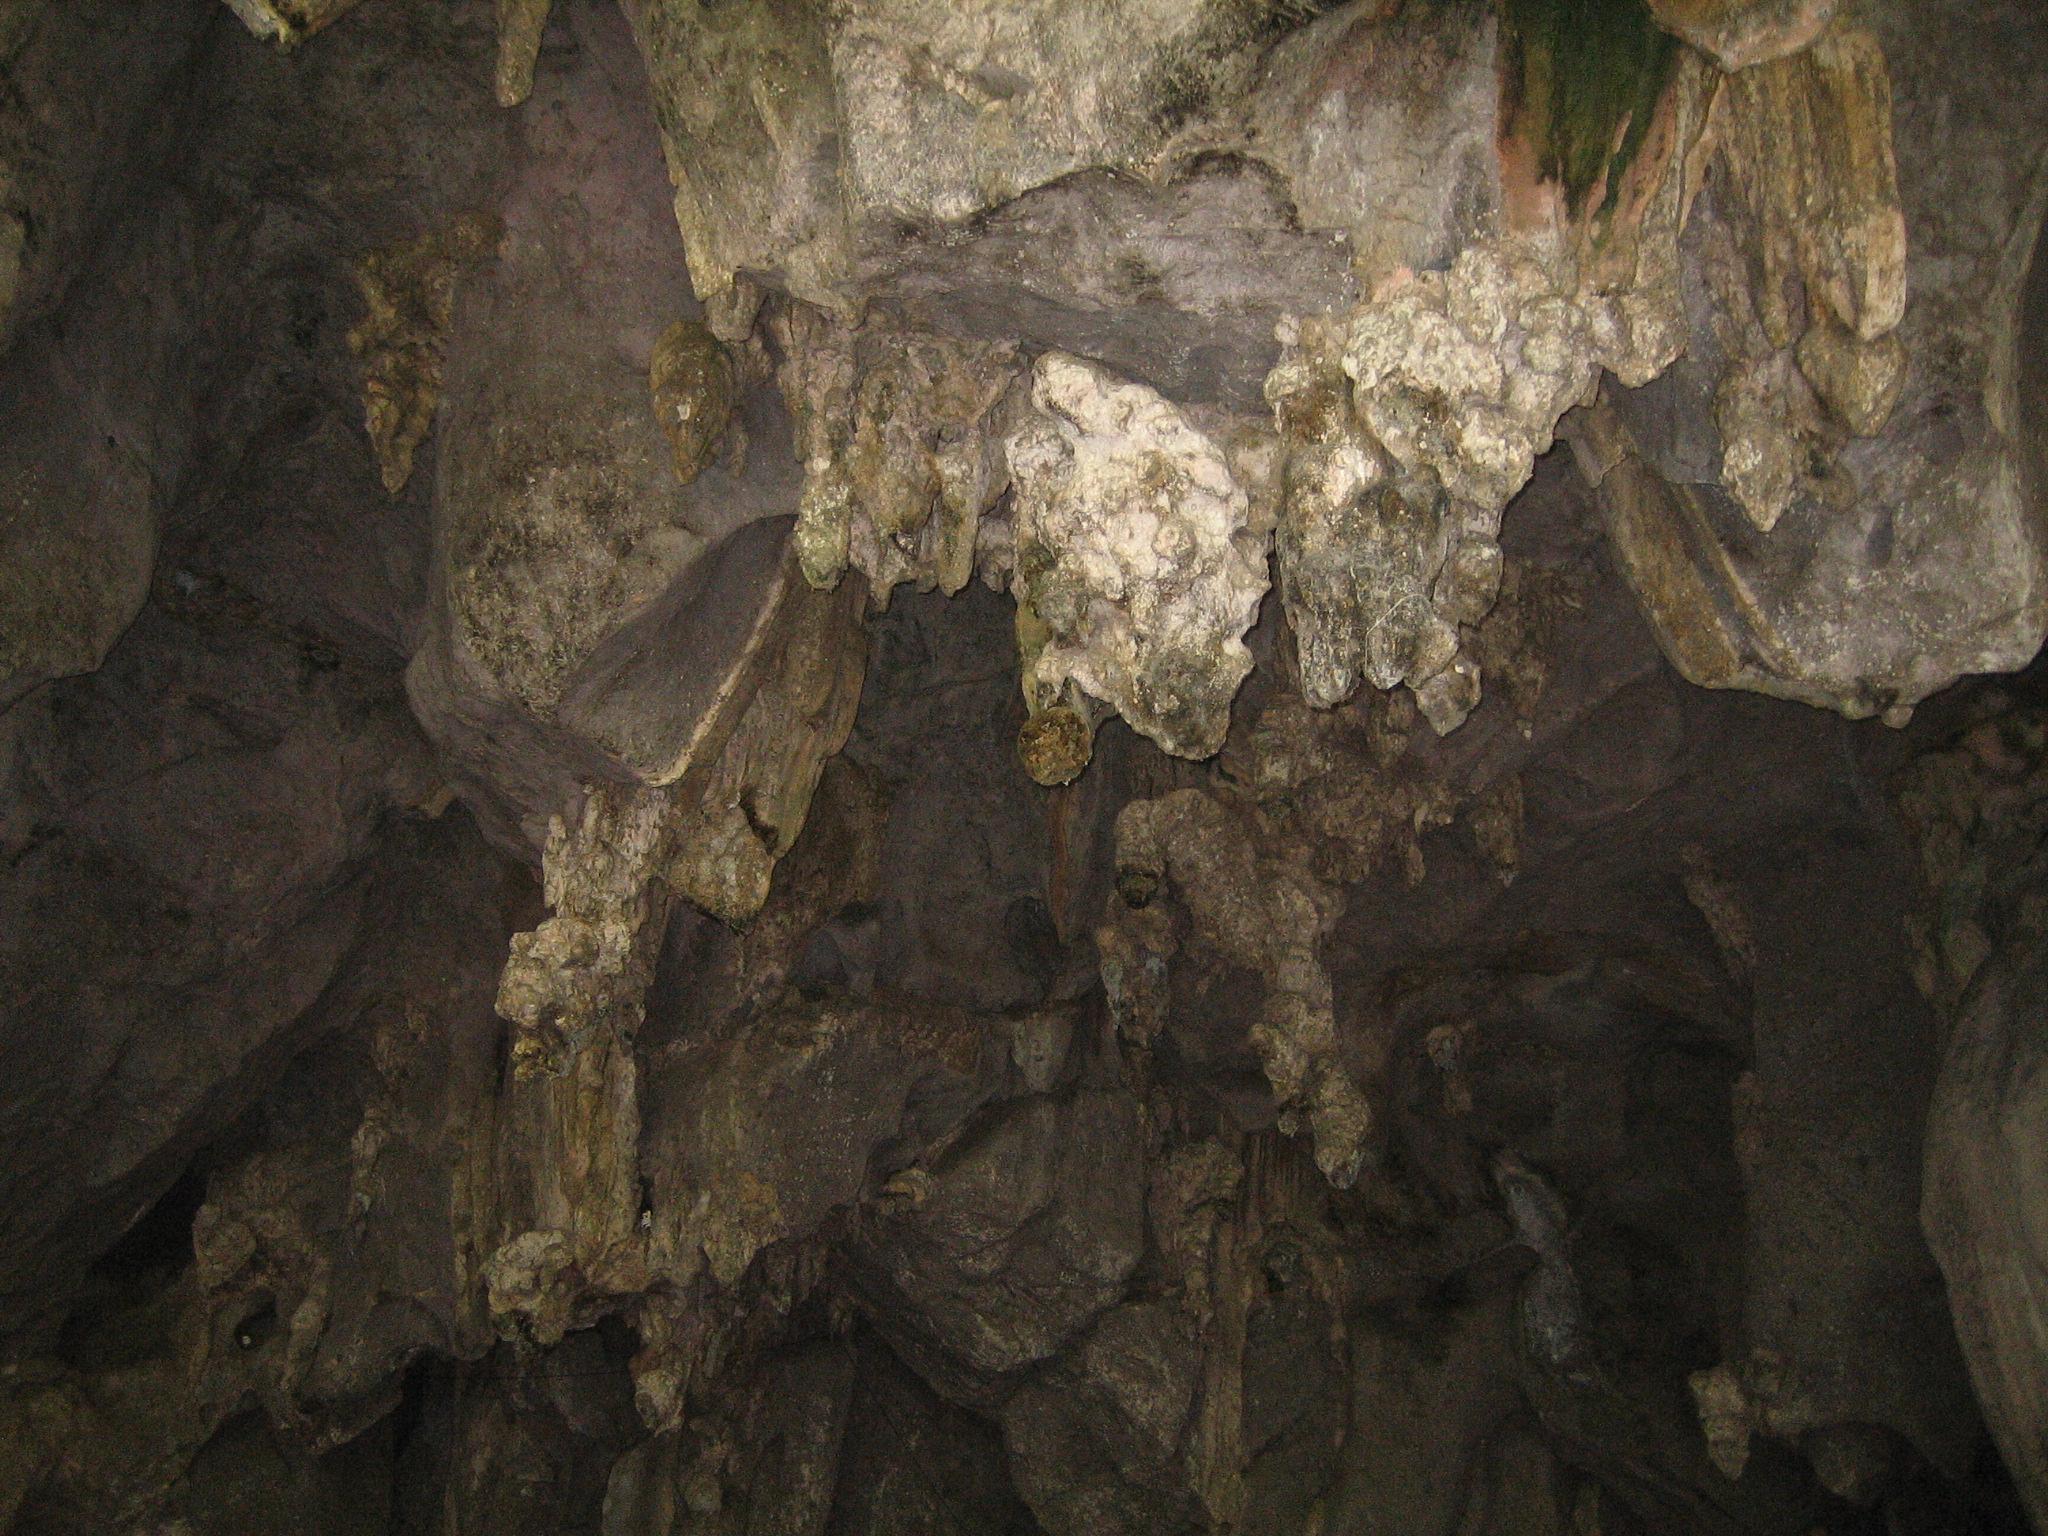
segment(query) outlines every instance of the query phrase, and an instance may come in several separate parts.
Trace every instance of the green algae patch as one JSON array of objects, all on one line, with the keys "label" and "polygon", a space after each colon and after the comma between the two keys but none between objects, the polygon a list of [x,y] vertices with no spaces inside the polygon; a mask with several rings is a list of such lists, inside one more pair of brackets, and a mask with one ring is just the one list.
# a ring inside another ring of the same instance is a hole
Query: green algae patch
[{"label": "green algae patch", "polygon": [[1569,208],[1576,213],[1596,186],[1615,184],[1642,145],[1657,101],[1671,78],[1680,44],[1657,25],[1644,0],[1504,0],[1508,87],[1507,116],[1515,131],[1536,149],[1539,173],[1563,186]]}]

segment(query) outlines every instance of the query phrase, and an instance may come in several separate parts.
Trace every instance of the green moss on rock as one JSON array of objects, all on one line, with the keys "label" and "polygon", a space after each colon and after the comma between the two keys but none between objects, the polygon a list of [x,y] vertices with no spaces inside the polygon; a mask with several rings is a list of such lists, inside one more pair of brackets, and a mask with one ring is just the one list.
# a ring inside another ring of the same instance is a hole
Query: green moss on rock
[{"label": "green moss on rock", "polygon": [[1569,205],[1576,211],[1604,175],[1610,182],[1624,171],[1641,145],[1656,102],[1670,79],[1679,44],[1656,24],[1644,0],[1506,0],[1504,15],[1509,48],[1510,116],[1538,150],[1540,173],[1564,186]]}]

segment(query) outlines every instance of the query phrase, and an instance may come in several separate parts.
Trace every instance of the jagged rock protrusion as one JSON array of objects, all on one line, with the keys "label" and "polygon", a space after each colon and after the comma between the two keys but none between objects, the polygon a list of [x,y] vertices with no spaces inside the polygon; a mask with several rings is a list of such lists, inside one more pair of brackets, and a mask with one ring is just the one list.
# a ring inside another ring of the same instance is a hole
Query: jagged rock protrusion
[{"label": "jagged rock protrusion", "polygon": [[499,990],[498,1012],[513,1025],[512,1066],[527,1082],[524,1142],[535,1185],[532,1226],[500,1246],[487,1265],[492,1310],[502,1326],[557,1339],[596,1298],[644,1289],[647,1233],[640,1227],[638,1061],[634,1048],[673,899],[684,898],[730,924],[745,924],[765,905],[775,865],[801,832],[820,775],[851,729],[865,662],[858,624],[864,593],[857,581],[832,594],[815,593],[796,580],[786,555],[781,597],[754,633],[664,783],[592,783],[576,824],[555,821],[544,860],[545,894],[554,914],[533,932],[515,937]]},{"label": "jagged rock protrusion", "polygon": [[1761,277],[1756,292],[1765,329],[1781,348],[1795,338],[1789,296],[1803,285],[1808,305],[1867,343],[1895,330],[1904,315],[1907,296],[1907,239],[1894,156],[1891,83],[1884,52],[1875,34],[1861,27],[1836,26],[1803,53],[1728,76],[1717,111],[1718,151],[1727,177],[1757,224]]},{"label": "jagged rock protrusion", "polygon": [[730,924],[747,922],[764,903],[774,863],[796,840],[825,761],[843,745],[858,700],[863,667],[856,586],[852,599],[807,593],[783,605],[735,665],[736,677],[663,783],[600,782],[587,786],[582,811],[573,825],[556,818],[544,858],[546,898],[555,915],[535,932],[516,939],[500,996],[499,1012],[520,1027],[513,1058],[527,1070],[553,1072],[608,1026],[629,1040],[637,1025],[669,894],[682,894]]},{"label": "jagged rock protrusion", "polygon": [[1569,255],[1534,242],[1469,245],[1448,271],[1406,275],[1342,321],[1312,320],[1296,325],[1266,388],[1289,448],[1279,541],[1282,588],[1301,648],[1303,686],[1309,701],[1326,708],[1342,703],[1363,681],[1383,690],[1407,683],[1440,733],[1456,728],[1478,701],[1479,671],[1459,635],[1487,614],[1499,589],[1501,515],[1550,445],[1560,417],[1587,394],[1603,366],[1637,383],[1655,374],[1677,348],[1674,332],[1581,285]]},{"label": "jagged rock protrusion", "polygon": [[[1615,550],[1667,654],[1687,678],[1903,722],[1920,699],[1969,672],[2022,666],[2048,629],[2048,554],[2039,428],[2024,419],[2048,267],[2035,255],[2048,195],[2048,164],[2006,146],[2038,142],[2048,117],[2042,36],[2023,7],[1948,5],[1906,13],[1876,7],[1796,53],[1722,79],[1714,112],[1714,146],[1686,232],[1688,354],[1654,390],[1615,394],[1573,428],[1581,465],[1600,488]],[[1999,79],[1953,64],[1976,47],[2002,52],[2012,63]]]},{"label": "jagged rock protrusion", "polygon": [[656,886],[670,851],[672,808],[664,796],[594,785],[573,828],[558,820],[551,832],[544,862],[544,895],[553,915],[535,931],[515,937],[497,1000],[498,1013],[516,1027],[511,1061],[520,1075],[560,1075],[573,1057],[609,1027],[628,1041],[637,1028],[666,913],[666,892]]},{"label": "jagged rock protrusion", "polygon": [[356,264],[356,276],[366,314],[349,333],[349,348],[361,360],[364,416],[386,491],[396,496],[409,480],[418,448],[427,435],[441,398],[443,357],[459,281],[465,272],[489,258],[503,232],[495,217],[471,214],[398,247],[366,253]]},{"label": "jagged rock protrusion", "polygon": [[737,384],[734,365],[724,345],[699,321],[684,319],[672,326],[655,346],[649,369],[649,388],[655,416],[672,443],[677,478],[688,485],[715,456],[725,438],[733,416]]},{"label": "jagged rock protrusion", "polygon": [[295,47],[354,8],[361,0],[224,0],[229,8],[256,37],[288,50]]},{"label": "jagged rock protrusion", "polygon": [[1363,1166],[1374,1121],[1371,1107],[1339,1057],[1331,981],[1319,957],[1319,943],[1339,912],[1339,894],[1287,857],[1253,807],[1190,788],[1157,800],[1132,802],[1117,818],[1118,890],[1100,940],[1112,1007],[1125,1019],[1140,1046],[1160,1021],[1162,943],[1172,944],[1147,911],[1158,888],[1167,884],[1188,910],[1200,939],[1231,961],[1266,978],[1266,992],[1251,1035],[1280,1108],[1283,1128],[1312,1135],[1317,1165],[1339,1187],[1355,1182]]},{"label": "jagged rock protrusion", "polygon": [[[1674,68],[1626,160],[1614,146],[1578,205],[1566,184],[1511,188],[1509,232],[1469,241],[1444,270],[1394,270],[1349,314],[1292,320],[1282,330],[1285,351],[1264,385],[1287,448],[1278,544],[1281,588],[1300,648],[1304,694],[1321,708],[1342,703],[1365,681],[1384,691],[1406,683],[1439,734],[1460,726],[1480,697],[1481,671],[1467,640],[1499,592],[1501,516],[1570,409],[1588,397],[1604,368],[1632,388],[1650,382],[1683,350],[1677,242],[1690,200],[1691,153],[1704,125],[1711,70],[1694,59]],[[1563,152],[1548,141],[1513,150],[1544,165]],[[1546,120],[1513,132],[1560,132]]]},{"label": "jagged rock protrusion", "polygon": [[1132,727],[1175,755],[1200,759],[1219,751],[1228,728],[1230,704],[1253,662],[1243,642],[1269,584],[1266,556],[1268,529],[1254,523],[1254,506],[1223,447],[1155,391],[1078,358],[1054,353],[1041,357],[1033,369],[1032,411],[1009,436],[1006,449],[1014,496],[1010,589],[1018,604],[1026,700],[1035,712],[1061,705],[1069,685],[1114,707]]},{"label": "jagged rock protrusion", "polygon": [[1001,456],[1002,403],[1020,369],[1016,347],[906,331],[876,320],[853,330],[810,306],[793,305],[773,318],[770,326],[785,357],[778,380],[793,416],[805,477],[795,537],[806,579],[821,587],[833,586],[848,567],[862,571],[880,602],[903,581],[956,594],[973,574],[982,517],[1007,484]]},{"label": "jagged rock protrusion", "polygon": [[[1267,588],[1268,508],[1239,482],[1243,445],[1214,440],[1183,410],[1143,384],[1063,353],[1045,353],[1031,369],[1028,399],[1019,392],[1016,350],[872,325],[850,332],[820,311],[794,305],[773,322],[785,356],[781,381],[796,417],[807,478],[795,538],[806,579],[829,588],[848,567],[865,572],[878,595],[905,581],[956,593],[977,569],[1016,598],[1024,691],[1033,721],[1023,747],[1040,783],[1066,782],[1086,764],[1098,700],[1176,756],[1209,757],[1222,745],[1230,703],[1252,662],[1241,641]],[[1006,518],[987,519],[1006,489],[1011,495]]]},{"label": "jagged rock protrusion", "polygon": [[[1867,30],[1836,27],[1803,53],[1741,71],[1723,82],[1715,111],[1715,167],[1742,224],[1733,249],[1710,243],[1705,259],[1708,286],[1720,301],[1716,332],[1728,362],[1714,405],[1723,444],[1721,482],[1758,529],[1769,534],[1799,494],[1811,495],[1809,461],[1840,451],[1821,421],[1817,404],[1859,437],[1880,432],[1903,386],[1904,357],[1895,332],[1906,307],[1906,229],[1894,165],[1889,77],[1880,45]],[[1803,325],[1793,306],[1805,295]]]},{"label": "jagged rock protrusion", "polygon": [[495,80],[496,99],[501,107],[514,107],[524,102],[531,93],[535,67],[553,0],[496,0],[499,47]]},{"label": "jagged rock protrusion", "polygon": [[[460,284],[447,343],[446,396],[433,437],[434,548],[423,634],[412,643],[408,685],[415,713],[442,750],[453,786],[499,844],[536,858],[552,817],[571,813],[579,784],[603,780],[670,783],[709,719],[726,730],[752,693],[745,661],[782,604],[786,514],[797,488],[781,412],[759,382],[726,370],[725,348],[688,320],[696,307],[675,257],[665,178],[644,102],[632,96],[637,61],[628,31],[582,9],[556,19],[578,48],[545,56],[531,111],[486,117],[522,146],[499,205],[505,229],[498,260]],[[711,430],[723,420],[728,443],[743,430],[761,452],[714,454]]]},{"label": "jagged rock protrusion", "polygon": [[722,294],[741,272],[773,273],[794,297],[848,314],[858,312],[863,258],[888,255],[901,228],[960,223],[1069,176],[1099,167],[1146,172],[1192,117],[1211,102],[1239,98],[1255,77],[1260,44],[1304,20],[1294,8],[1209,0],[1183,5],[1119,4],[1111,16],[1056,4],[1019,8],[1007,0],[866,0],[854,5],[700,5],[694,0],[630,0],[627,8],[648,64],[676,188],[675,206],[694,286],[706,298]]},{"label": "jagged rock protrusion", "polygon": [[1647,0],[1658,23],[1710,57],[1725,70],[1733,72],[1769,62],[1810,46],[1838,12],[1839,0]]}]

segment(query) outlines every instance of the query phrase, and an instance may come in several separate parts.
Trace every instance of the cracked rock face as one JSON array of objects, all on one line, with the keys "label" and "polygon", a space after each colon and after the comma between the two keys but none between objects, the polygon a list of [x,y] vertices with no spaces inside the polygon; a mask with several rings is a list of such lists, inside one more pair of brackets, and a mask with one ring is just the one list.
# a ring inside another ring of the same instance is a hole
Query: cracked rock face
[{"label": "cracked rock face", "polygon": [[2048,19],[2020,0],[172,0],[0,4],[0,1536],[1227,1536],[2020,1535],[2048,1520],[2048,1250],[2041,1082],[2048,435]]}]

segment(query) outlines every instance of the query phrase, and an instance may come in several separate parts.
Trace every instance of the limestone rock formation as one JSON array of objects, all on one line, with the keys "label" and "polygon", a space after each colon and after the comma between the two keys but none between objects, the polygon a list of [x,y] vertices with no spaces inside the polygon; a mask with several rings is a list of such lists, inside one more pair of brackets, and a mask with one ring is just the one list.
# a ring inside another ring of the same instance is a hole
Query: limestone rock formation
[{"label": "limestone rock formation", "polygon": [[1951,1032],[1929,1119],[1922,1213],[1927,1235],[1956,1299],[1957,1332],[1990,1425],[2039,1525],[2048,1480],[2039,1428],[2045,1358],[2026,1341],[2039,1335],[2048,1276],[2037,1218],[2044,1165],[2040,1136],[2041,1031],[2035,1019],[2044,913],[2038,896],[2044,744],[2039,709],[2022,707],[1976,720],[1942,751],[1930,753],[1914,765],[1901,799],[1919,841],[1931,912],[1920,919],[1921,981],[1950,1022]]},{"label": "limestone rock formation", "polygon": [[[93,229],[134,192],[132,179],[163,153],[162,128],[179,106],[167,93],[191,55],[210,12],[203,0],[168,6],[149,18],[119,4],[27,3],[11,6],[0,31],[14,84],[0,115],[0,349],[58,301],[77,276]],[[121,90],[76,88],[81,81],[124,81]]]},{"label": "limestone rock formation", "polygon": [[[130,215],[138,237],[129,250],[95,250],[93,232],[128,207],[139,181],[159,165],[181,103],[166,95],[194,49],[208,11],[201,5],[172,4],[154,19],[117,5],[21,4],[0,18],[0,45],[13,83],[0,107],[0,512],[0,709],[47,679],[91,671],[136,614],[148,588],[168,483],[182,461],[191,424],[177,408],[189,390],[181,341],[191,326],[190,217],[175,205]],[[86,334],[52,330],[47,317],[73,291]],[[119,91],[84,83],[125,80]]]},{"label": "limestone rock formation", "polygon": [[655,415],[673,444],[676,475],[684,484],[694,479],[721,445],[733,416],[735,384],[732,363],[717,338],[698,322],[683,319],[670,328],[657,344],[649,367],[649,388]]},{"label": "limestone rock formation", "polygon": [[1898,1535],[2015,1536],[2048,1517],[2042,1065],[2044,540],[2048,22],[2020,0],[527,0],[0,1],[0,1536],[548,1536]]},{"label": "limestone rock formation", "polygon": [[[1994,146],[2046,112],[2038,68],[2020,67],[2013,91],[1979,73],[1944,81],[1937,51],[1911,44],[1899,13],[1873,6],[1865,30],[1842,23],[1806,52],[1729,77],[1716,108],[1721,140],[1687,235],[1706,279],[1688,298],[1693,345],[1666,385],[1622,395],[1586,423],[1583,459],[1602,484],[1617,548],[1672,660],[1695,682],[1756,689],[1858,715],[1889,712],[1895,720],[1960,674],[2022,665],[2040,645],[2042,573],[2037,429],[2024,424],[2022,342],[2039,301],[2040,168],[2008,162]],[[1956,14],[1982,45],[2033,59],[2041,43],[2014,10]]]},{"label": "limestone rock formation", "polygon": [[1069,687],[1114,707],[1135,729],[1177,756],[1205,758],[1221,748],[1231,701],[1252,663],[1243,641],[1267,588],[1265,535],[1224,451],[1157,393],[1063,354],[1050,353],[1034,367],[1031,415],[1010,435],[1005,450],[1015,490],[1009,582],[1018,603],[1026,698],[1034,713],[1060,702]]},{"label": "limestone rock formation", "polygon": [[230,8],[255,36],[287,49],[294,47],[353,8],[360,0],[225,0]]},{"label": "limestone rock formation", "polygon": [[1501,514],[1550,445],[1558,419],[1590,391],[1602,366],[1640,381],[1662,369],[1676,344],[1652,325],[1638,335],[1628,310],[1583,290],[1540,245],[1472,245],[1447,272],[1397,276],[1380,295],[1339,323],[1306,324],[1265,385],[1290,445],[1279,551],[1283,585],[1303,651],[1305,696],[1325,708],[1345,701],[1363,680],[1382,690],[1409,684],[1439,732],[1460,725],[1479,697],[1478,667],[1461,649],[1458,626],[1476,624],[1491,609],[1499,583]]},{"label": "limestone rock formation", "polygon": [[441,397],[444,342],[453,316],[455,285],[465,269],[495,254],[496,233],[487,220],[471,217],[392,250],[367,253],[357,267],[365,304],[365,317],[349,334],[350,349],[362,360],[365,424],[377,452],[385,489],[395,495],[404,487]]},{"label": "limestone rock formation", "polygon": [[501,106],[512,107],[524,102],[531,93],[537,58],[543,43],[551,0],[498,0],[497,13],[499,48],[496,81],[496,98]]},{"label": "limestone rock formation", "polygon": [[814,585],[833,586],[849,566],[861,571],[881,600],[904,580],[956,594],[972,576],[982,519],[1005,487],[1000,440],[1001,406],[1019,366],[1013,346],[975,345],[871,322],[850,333],[818,309],[798,308],[778,318],[773,328],[785,355],[779,381],[794,418],[805,475],[796,538],[805,575]]},{"label": "limestone rock formation", "polygon": [[[1233,964],[1271,978],[1261,1017],[1250,1032],[1289,1131],[1302,1121],[1314,1137],[1319,1166],[1340,1187],[1356,1182],[1365,1154],[1372,1115],[1338,1055],[1331,983],[1317,956],[1323,932],[1333,918],[1331,892],[1257,854],[1258,822],[1231,815],[1232,808],[1194,790],[1159,801],[1134,803],[1118,817],[1118,884],[1124,905],[1144,910],[1165,880],[1190,910],[1197,933]],[[1108,940],[1111,1006],[1129,1015],[1131,1028],[1141,1041],[1164,1023],[1155,989],[1145,988],[1146,972],[1159,967],[1158,940],[1121,936]]]},{"label": "limestone rock formation", "polygon": [[1839,10],[1838,0],[1656,0],[1649,8],[1660,24],[1714,59],[1721,67],[1732,72],[1779,58],[1810,46]]},{"label": "limestone rock formation", "polygon": [[956,5],[896,0],[846,7],[701,7],[692,1],[635,0],[627,7],[648,62],[677,186],[676,206],[694,282],[706,296],[721,293],[741,270],[776,275],[801,299],[834,308],[853,308],[855,270],[900,225],[958,223],[1078,171],[1144,169],[1211,98],[1238,90],[1256,65],[1255,44],[1288,25],[1288,9],[1205,0],[1191,6],[1136,0],[1107,13],[1059,1],[1021,11],[999,3]]},{"label": "limestone rock formation", "polygon": [[[151,585],[165,508],[159,474],[183,466],[196,427],[191,408],[191,361],[183,347],[197,299],[192,271],[177,249],[191,233],[181,209],[167,208],[144,220],[145,246],[128,262],[101,263],[101,272],[79,284],[99,306],[60,348],[20,348],[6,360],[0,405],[0,530],[5,564],[0,569],[0,701],[10,703],[51,679],[91,672],[140,612]],[[107,365],[115,359],[145,364],[140,376]]]}]

